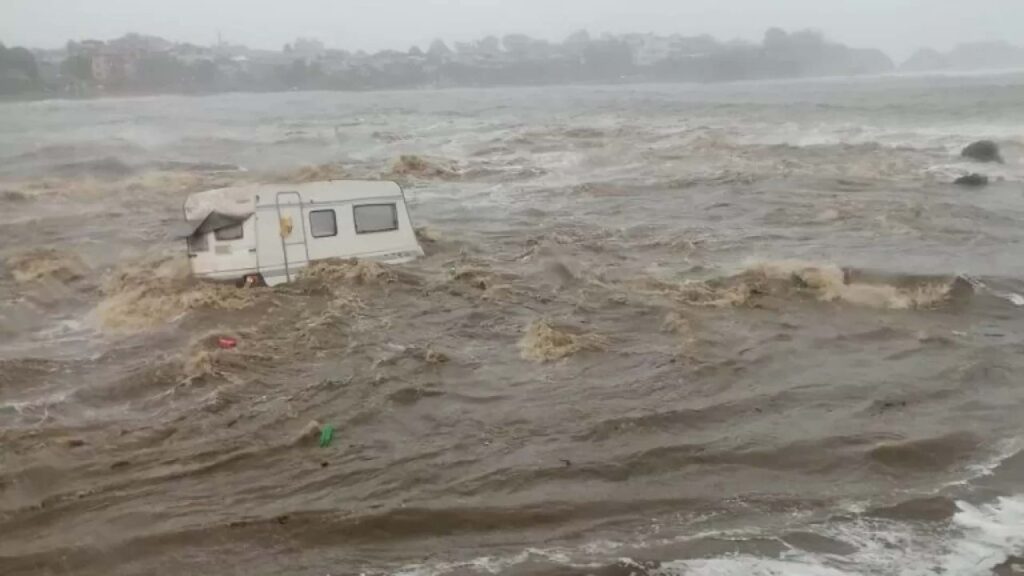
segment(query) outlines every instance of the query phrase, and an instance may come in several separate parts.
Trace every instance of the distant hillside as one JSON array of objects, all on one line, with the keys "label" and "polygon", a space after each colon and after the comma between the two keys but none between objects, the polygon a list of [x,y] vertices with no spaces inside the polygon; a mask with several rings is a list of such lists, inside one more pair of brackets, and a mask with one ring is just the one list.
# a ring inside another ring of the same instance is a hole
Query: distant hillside
[{"label": "distant hillside", "polygon": [[7,97],[28,94],[39,91],[43,88],[38,65],[32,53],[23,47],[15,47],[9,48],[0,43],[0,97],[7,96]]},{"label": "distant hillside", "polygon": [[901,65],[900,70],[911,72],[932,71],[964,71],[994,69],[1024,68],[1024,49],[1005,42],[989,42],[985,43],[972,43],[959,45],[949,52],[944,53],[931,49],[920,49]]},{"label": "distant hillside", "polygon": [[885,73],[895,68],[891,59],[879,50],[851,48],[828,40],[819,32],[807,30],[791,33],[775,28],[767,31],[762,42],[721,42],[709,36],[634,34],[592,36],[581,30],[558,43],[517,34],[449,45],[441,40],[405,51],[385,50],[371,54],[330,49],[315,39],[301,38],[277,51],[255,50],[236,45],[198,46],[135,33],[107,41],[89,39],[69,42],[63,51],[0,50],[0,92],[19,97],[37,95],[88,96],[177,93],[213,93],[229,91],[360,90],[436,87],[646,82],[707,82]]}]

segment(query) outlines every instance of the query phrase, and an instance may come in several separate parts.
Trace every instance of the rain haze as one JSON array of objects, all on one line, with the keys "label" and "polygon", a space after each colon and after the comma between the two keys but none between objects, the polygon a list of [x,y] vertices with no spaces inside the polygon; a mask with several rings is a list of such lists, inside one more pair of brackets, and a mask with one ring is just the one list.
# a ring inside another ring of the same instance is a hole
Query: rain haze
[{"label": "rain haze", "polygon": [[1017,0],[993,0],[975,3],[952,0],[566,0],[299,0],[292,2],[252,2],[245,0],[6,0],[0,4],[0,37],[5,43],[44,48],[61,47],[68,39],[111,38],[130,32],[159,35],[173,40],[205,45],[215,42],[218,32],[227,40],[257,48],[278,48],[300,36],[315,37],[331,47],[353,50],[405,49],[414,44],[424,46],[438,36],[446,40],[468,40],[491,34],[524,33],[551,40],[557,40],[582,27],[594,33],[652,32],[662,34],[710,34],[721,39],[759,39],[767,27],[818,29],[835,40],[856,46],[881,48],[897,59],[924,45],[946,50],[957,43],[996,40],[1024,43],[1024,3]]},{"label": "rain haze", "polygon": [[1007,576],[1024,570],[1024,0],[0,0],[0,576],[325,576]]}]

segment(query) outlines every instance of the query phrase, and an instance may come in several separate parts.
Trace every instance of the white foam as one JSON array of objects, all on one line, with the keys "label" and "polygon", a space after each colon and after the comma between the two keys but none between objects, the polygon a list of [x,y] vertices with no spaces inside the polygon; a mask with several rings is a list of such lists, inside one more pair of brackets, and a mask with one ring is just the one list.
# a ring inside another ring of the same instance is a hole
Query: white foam
[{"label": "white foam", "polygon": [[995,503],[979,506],[975,506],[962,502],[957,504],[960,509],[953,520],[963,531],[963,535],[956,543],[943,562],[943,566],[948,574],[970,574],[989,575],[992,567],[1001,563],[1011,555],[1018,555],[1024,553],[1024,495],[1000,498]]},{"label": "white foam", "polygon": [[1024,296],[1014,292],[1010,292],[1002,291],[991,288],[980,280],[976,278],[966,275],[961,275],[961,277],[968,281],[977,291],[989,294],[998,298],[1004,299],[1018,307],[1024,306]]},{"label": "white foam", "polygon": [[531,548],[514,555],[502,557],[486,556],[463,562],[452,562],[429,565],[414,565],[405,567],[393,573],[393,576],[439,576],[454,572],[480,574],[498,574],[511,567],[530,561],[540,560],[555,564],[566,565],[571,565],[571,559],[566,550],[554,548],[550,549],[539,549]]},{"label": "white foam", "polygon": [[933,531],[907,524],[885,521],[864,521],[845,526],[836,526],[823,529],[820,534],[855,546],[858,550],[849,556],[809,554],[801,551],[790,552],[777,559],[743,555],[709,559],[682,560],[665,564],[657,574],[667,576],[874,576],[888,575],[911,576],[991,576],[993,568],[1003,563],[1009,556],[1024,553],[1024,495],[1001,499],[991,504],[976,506],[962,502],[958,503],[959,510],[947,530]]},{"label": "white foam", "polygon": [[847,576],[851,573],[828,567],[809,557],[777,560],[740,556],[735,557],[674,562],[663,565],[659,573],[668,576],[688,576],[692,575],[709,576]]},{"label": "white foam", "polygon": [[996,445],[991,457],[984,461],[968,466],[967,470],[971,473],[966,479],[958,484],[965,484],[976,479],[992,475],[997,468],[1007,460],[1015,456],[1024,449],[1024,438],[1016,437],[1003,440]]},{"label": "white foam", "polygon": [[[866,519],[817,527],[817,533],[856,548],[851,555],[817,554],[792,548],[777,558],[737,554],[714,558],[692,559],[665,562],[653,573],[663,576],[990,576],[993,569],[1011,556],[1024,554],[1024,494],[978,505],[958,501],[959,510],[947,527],[929,527],[924,524],[877,519]],[[412,566],[395,573],[404,576],[439,576],[451,573],[496,574],[527,561],[541,561],[574,568],[592,567],[617,561],[627,566],[635,562],[628,558],[613,558],[596,552],[614,552],[626,546],[637,546],[604,541],[600,547],[533,549],[504,557],[485,557],[465,562]],[[595,564],[596,557],[605,557]]]}]

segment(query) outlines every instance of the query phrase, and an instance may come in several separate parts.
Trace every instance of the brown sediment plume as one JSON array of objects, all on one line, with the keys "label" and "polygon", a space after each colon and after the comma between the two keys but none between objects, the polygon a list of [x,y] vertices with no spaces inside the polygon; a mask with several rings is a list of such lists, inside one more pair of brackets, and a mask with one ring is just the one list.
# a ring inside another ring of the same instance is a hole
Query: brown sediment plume
[{"label": "brown sediment plume", "polygon": [[679,286],[679,292],[685,302],[699,306],[717,308],[739,307],[747,305],[760,289],[756,283],[740,283],[732,285],[716,286],[701,282],[686,282]]},{"label": "brown sediment plume", "polygon": [[326,306],[307,311],[296,327],[295,337],[312,349],[324,349],[338,342],[346,336],[339,329],[368,307],[359,293],[360,288],[373,287],[385,287],[398,280],[397,274],[385,266],[376,262],[351,259],[331,259],[314,262],[303,270],[297,280],[290,285],[279,287],[278,292],[320,296],[326,299]]},{"label": "brown sediment plume", "polygon": [[6,260],[6,265],[14,279],[20,283],[28,283],[44,281],[55,281],[65,283],[71,283],[84,279],[88,272],[88,268],[76,254],[50,248],[27,251],[13,255]]},{"label": "brown sediment plume", "polygon": [[168,193],[177,192],[188,193],[224,187],[233,185],[250,177],[240,172],[199,172],[187,170],[156,170],[141,173],[127,182],[125,189],[129,191],[158,191],[162,193]]},{"label": "brown sediment plume", "polygon": [[460,176],[460,171],[454,162],[441,159],[429,159],[416,155],[402,155],[394,164],[391,171],[392,175],[406,177],[452,179]]},{"label": "brown sediment plume", "polygon": [[0,201],[17,203],[29,201],[30,197],[24,193],[17,190],[0,190]]},{"label": "brown sediment plume", "polygon": [[730,278],[724,282],[718,281],[686,281],[676,283],[649,278],[633,284],[632,288],[640,292],[651,292],[667,296],[688,305],[713,308],[741,307],[748,304],[753,296],[759,291],[759,287],[753,282],[737,282]]},{"label": "brown sediment plume", "polygon": [[339,162],[316,165],[310,165],[304,166],[282,177],[279,181],[296,184],[343,179],[347,177],[347,173]]},{"label": "brown sediment plume", "polygon": [[446,354],[433,349],[427,349],[424,355],[424,361],[427,363],[436,365],[448,363],[450,361],[450,357]]},{"label": "brown sediment plume", "polygon": [[203,309],[241,310],[256,304],[261,292],[257,290],[242,290],[231,285],[202,281],[191,277],[186,260],[179,258],[170,258],[162,260],[132,263],[112,273],[105,281],[103,287],[104,298],[97,307],[96,312],[103,328],[115,331],[139,331],[172,321],[192,310]]},{"label": "brown sediment plume", "polygon": [[461,291],[467,288],[471,289],[470,294],[483,300],[492,302],[507,300],[515,296],[518,291],[515,286],[516,282],[514,277],[508,274],[497,273],[484,264],[468,262],[463,262],[452,266],[448,271],[448,286],[456,291]]},{"label": "brown sediment plume", "polygon": [[229,186],[247,178],[246,174],[239,172],[228,173],[216,172],[193,172],[182,170],[146,170],[122,179],[112,181],[93,177],[67,178],[51,177],[25,182],[18,187],[20,194],[30,200],[40,200],[50,197],[109,200],[114,197],[137,197],[152,194],[166,195],[185,194]]},{"label": "brown sediment plume", "polygon": [[686,317],[676,310],[668,314],[663,321],[662,326],[662,330],[666,332],[678,335],[686,344],[695,341],[695,330],[691,321]]},{"label": "brown sediment plume", "polygon": [[300,275],[300,281],[311,283],[322,283],[332,285],[340,284],[357,285],[380,285],[393,283],[398,280],[398,275],[390,268],[382,264],[368,260],[346,259],[327,259],[314,262],[304,269]]},{"label": "brown sediment plume", "polygon": [[415,234],[418,241],[422,244],[434,244],[443,240],[443,236],[435,229],[425,226],[415,228]]},{"label": "brown sediment plume", "polygon": [[528,328],[525,334],[519,343],[522,358],[539,363],[556,361],[574,355],[585,350],[600,350],[605,346],[606,342],[604,338],[597,335],[584,333],[565,326],[555,326],[544,320],[536,320]]},{"label": "brown sediment plume", "polygon": [[342,328],[351,323],[356,316],[366,308],[364,302],[355,295],[347,292],[341,288],[327,294],[332,298],[324,309],[306,314],[301,319],[295,329],[294,340],[305,344],[306,348],[314,350],[321,350],[339,345],[345,340],[346,335]]},{"label": "brown sediment plume", "polygon": [[485,291],[495,284],[493,280],[493,273],[488,269],[482,267],[466,264],[461,264],[453,267],[449,270],[449,276],[452,281]]},{"label": "brown sediment plume", "polygon": [[[258,337],[252,332],[240,332],[228,329],[214,329],[206,332],[190,341],[184,356],[182,366],[183,382],[192,383],[211,377],[230,378],[235,374],[241,374],[252,371],[254,364],[265,358],[250,343]],[[235,345],[229,348],[221,348],[220,343],[223,338],[231,339]]]},{"label": "brown sediment plume", "polygon": [[429,256],[443,250],[446,243],[446,238],[436,230],[427,226],[416,227],[414,231],[416,238],[424,252],[425,256]]}]

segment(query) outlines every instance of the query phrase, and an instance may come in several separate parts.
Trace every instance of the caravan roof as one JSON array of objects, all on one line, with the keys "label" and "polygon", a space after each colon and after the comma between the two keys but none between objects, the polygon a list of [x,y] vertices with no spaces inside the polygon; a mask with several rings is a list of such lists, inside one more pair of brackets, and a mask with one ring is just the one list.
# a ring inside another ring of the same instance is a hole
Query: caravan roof
[{"label": "caravan roof", "polygon": [[328,202],[349,202],[365,199],[396,196],[401,197],[403,192],[397,183],[389,181],[371,181],[345,180],[317,182],[298,184],[255,184],[224,188],[195,193],[187,198],[184,207],[185,221],[200,223],[214,213],[236,218],[246,218],[252,214],[258,205],[275,204],[278,192],[299,192],[304,202],[311,203]]}]

